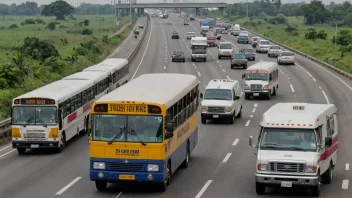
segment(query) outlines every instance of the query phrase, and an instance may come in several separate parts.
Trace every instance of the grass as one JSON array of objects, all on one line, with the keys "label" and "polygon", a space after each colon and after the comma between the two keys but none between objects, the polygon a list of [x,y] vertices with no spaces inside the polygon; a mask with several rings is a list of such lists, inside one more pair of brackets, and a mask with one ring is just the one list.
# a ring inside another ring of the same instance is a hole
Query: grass
[{"label": "grass", "polygon": [[[261,34],[267,37],[286,45],[310,55],[321,60],[337,67],[349,73],[352,73],[352,52],[345,53],[343,57],[341,57],[340,45],[335,46],[332,39],[335,34],[335,27],[328,24],[320,24],[309,26],[304,24],[304,17],[288,17],[288,22],[291,26],[294,25],[297,27],[298,32],[298,36],[289,35],[284,29],[286,28],[286,25],[272,25],[268,23],[263,20],[258,19],[254,19],[250,24],[248,19],[241,18],[232,21],[241,25],[241,26]],[[324,30],[328,36],[326,40],[321,40],[319,39],[314,41],[310,40],[306,40],[304,37],[309,28],[314,28],[318,33],[320,30]],[[338,31],[345,29],[349,30],[352,34],[352,28],[338,27]]]}]

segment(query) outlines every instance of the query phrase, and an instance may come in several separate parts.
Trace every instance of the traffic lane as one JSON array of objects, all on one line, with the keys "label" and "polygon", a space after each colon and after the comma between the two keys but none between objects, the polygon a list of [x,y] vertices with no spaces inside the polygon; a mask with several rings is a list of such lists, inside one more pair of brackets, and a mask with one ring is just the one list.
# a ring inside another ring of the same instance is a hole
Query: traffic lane
[{"label": "traffic lane", "polygon": [[[10,198],[15,197],[53,197],[55,193],[59,190],[58,188],[63,185],[66,184],[76,177],[76,174],[80,174],[81,168],[89,164],[88,159],[88,140],[87,136],[82,137],[76,137],[67,143],[66,147],[62,153],[58,154],[53,153],[53,151],[44,150],[36,150],[30,151],[25,155],[20,157],[16,155],[5,160],[0,160],[0,177],[7,180],[0,185],[0,192],[1,196]],[[21,187],[19,191],[19,186]]]},{"label": "traffic lane", "polygon": [[11,142],[7,144],[2,146],[0,149],[0,160],[6,156],[11,154],[13,155],[16,150],[12,148],[12,146]]}]

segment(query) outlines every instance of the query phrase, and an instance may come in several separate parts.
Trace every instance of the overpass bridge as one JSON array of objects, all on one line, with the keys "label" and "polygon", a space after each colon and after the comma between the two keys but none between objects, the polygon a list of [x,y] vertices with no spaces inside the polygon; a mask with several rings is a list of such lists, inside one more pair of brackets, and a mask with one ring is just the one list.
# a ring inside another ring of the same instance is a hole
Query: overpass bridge
[{"label": "overpass bridge", "polygon": [[137,2],[136,0],[132,0],[130,3],[128,0],[123,0],[125,1],[119,1],[118,4],[115,4],[117,12],[119,16],[121,11],[125,13],[130,16],[129,12],[135,12],[136,8],[139,15],[143,13],[144,13],[144,9],[161,8],[167,8],[165,9],[172,8],[195,8],[196,10],[196,15],[200,15],[200,9],[203,8],[219,8],[219,10],[223,10],[225,8],[229,6],[229,5],[226,1],[222,2],[223,0],[218,1],[200,0],[195,1],[191,2],[192,1],[183,0],[182,2],[179,0],[174,0],[171,2],[167,2],[167,0],[163,0],[162,2],[152,2],[154,3],[148,2],[149,3],[141,2]]}]

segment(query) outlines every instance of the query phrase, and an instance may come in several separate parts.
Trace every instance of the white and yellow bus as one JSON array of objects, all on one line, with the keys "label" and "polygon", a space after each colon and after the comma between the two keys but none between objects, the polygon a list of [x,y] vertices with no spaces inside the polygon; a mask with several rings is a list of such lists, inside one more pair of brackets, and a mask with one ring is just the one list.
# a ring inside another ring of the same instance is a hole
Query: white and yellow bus
[{"label": "white and yellow bus", "polygon": [[198,138],[198,130],[199,82],[196,76],[183,74],[144,74],[118,89],[102,97],[94,103],[91,114],[90,135],[90,179],[95,182],[97,190],[103,190],[107,187],[107,183],[116,183],[129,181],[150,182],[157,183],[164,192],[169,184],[171,176],[180,166],[187,167],[191,153],[197,144]]}]

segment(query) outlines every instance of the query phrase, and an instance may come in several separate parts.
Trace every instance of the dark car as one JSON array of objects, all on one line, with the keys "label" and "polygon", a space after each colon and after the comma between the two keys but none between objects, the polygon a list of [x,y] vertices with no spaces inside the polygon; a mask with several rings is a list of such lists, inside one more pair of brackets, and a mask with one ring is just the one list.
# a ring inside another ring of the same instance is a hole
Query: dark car
[{"label": "dark car", "polygon": [[240,49],[239,52],[245,54],[245,55],[248,60],[253,60],[254,62],[255,58],[255,51],[252,49]]},{"label": "dark car", "polygon": [[249,40],[248,36],[239,36],[237,40],[237,43],[244,43],[248,44],[249,42]]},{"label": "dark car", "polygon": [[140,24],[139,27],[140,28],[144,28],[144,26]]},{"label": "dark car", "polygon": [[231,69],[233,69],[235,65],[236,66],[241,66],[244,68],[242,69],[247,69],[247,64],[248,60],[246,58],[245,54],[241,53],[235,53],[237,54],[232,54],[231,57]]},{"label": "dark car", "polygon": [[184,53],[185,52],[177,50],[173,52],[172,57],[172,62],[178,61],[185,62],[185,58]]},{"label": "dark car", "polygon": [[190,17],[190,20],[193,21],[196,19],[194,17]]},{"label": "dark car", "polygon": [[178,32],[173,32],[172,35],[172,39],[179,39],[179,35]]}]

